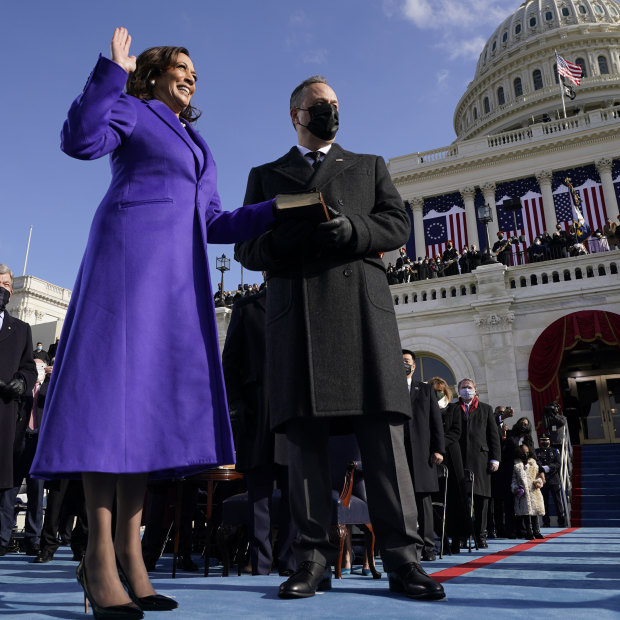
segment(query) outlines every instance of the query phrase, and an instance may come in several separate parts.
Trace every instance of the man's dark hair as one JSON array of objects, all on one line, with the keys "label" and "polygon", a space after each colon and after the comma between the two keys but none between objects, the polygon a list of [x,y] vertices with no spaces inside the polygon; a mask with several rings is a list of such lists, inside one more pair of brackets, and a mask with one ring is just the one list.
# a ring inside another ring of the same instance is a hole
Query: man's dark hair
[{"label": "man's dark hair", "polygon": [[325,77],[320,75],[315,75],[309,77],[296,87],[293,91],[290,98],[290,109],[299,108],[303,99],[303,92],[305,88],[315,83],[319,83],[328,84],[328,83]]},{"label": "man's dark hair", "polygon": [[402,354],[405,355],[411,355],[412,358],[415,362],[416,357],[414,352],[410,350],[406,349],[402,349]]}]

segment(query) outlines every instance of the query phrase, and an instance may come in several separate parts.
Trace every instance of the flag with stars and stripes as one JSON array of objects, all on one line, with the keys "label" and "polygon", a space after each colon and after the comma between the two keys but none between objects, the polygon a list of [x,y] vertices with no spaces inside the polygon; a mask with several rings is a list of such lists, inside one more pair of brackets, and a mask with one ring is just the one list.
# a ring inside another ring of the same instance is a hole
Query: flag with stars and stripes
[{"label": "flag with stars and stripes", "polygon": [[593,231],[598,229],[602,230],[607,218],[602,186],[595,166],[591,165],[578,168],[554,172],[553,179],[553,194],[557,220],[565,230],[569,229],[576,217],[569,189],[564,182],[567,177],[571,179],[571,183],[581,199],[580,210],[586,223]]},{"label": "flag with stars and stripes", "polygon": [[454,247],[460,252],[463,247],[468,245],[465,211],[460,193],[451,194],[425,199],[424,208],[424,230],[426,249],[426,256],[430,258],[443,253],[447,246],[448,240],[452,241]]},{"label": "flag with stars and stripes", "polygon": [[580,85],[582,70],[581,66],[570,62],[565,59],[556,52],[555,54],[557,66],[558,75],[567,77],[570,80],[576,85]]}]

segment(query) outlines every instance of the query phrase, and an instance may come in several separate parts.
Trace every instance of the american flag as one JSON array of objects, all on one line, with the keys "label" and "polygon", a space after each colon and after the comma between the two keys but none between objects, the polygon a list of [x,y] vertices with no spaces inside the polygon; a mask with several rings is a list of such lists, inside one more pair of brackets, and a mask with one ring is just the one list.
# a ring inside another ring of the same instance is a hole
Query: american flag
[{"label": "american flag", "polygon": [[568,177],[581,199],[580,210],[586,222],[593,231],[597,229],[602,230],[607,218],[603,192],[598,173],[593,165],[574,169],[554,172],[553,184],[554,188],[553,194],[557,220],[565,230],[569,229],[576,217],[568,188],[564,183],[564,179]]},{"label": "american flag", "polygon": [[424,229],[426,248],[426,256],[433,257],[444,252],[447,246],[448,239],[452,241],[454,247],[459,251],[468,244],[465,215],[465,211],[460,193],[450,194],[426,199],[424,205]]},{"label": "american flag", "polygon": [[578,65],[567,61],[556,52],[557,71],[560,76],[565,76],[577,85],[580,85],[580,80],[582,73],[582,68]]}]

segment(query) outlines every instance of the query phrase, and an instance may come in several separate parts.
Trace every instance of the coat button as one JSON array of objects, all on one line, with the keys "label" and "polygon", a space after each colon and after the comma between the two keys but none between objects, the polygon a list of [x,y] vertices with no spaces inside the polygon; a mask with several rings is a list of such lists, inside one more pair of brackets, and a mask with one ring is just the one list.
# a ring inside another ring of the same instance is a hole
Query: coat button
[{"label": "coat button", "polygon": [[349,277],[351,276],[353,272],[349,264],[348,266],[344,269],[343,273],[345,277]]}]

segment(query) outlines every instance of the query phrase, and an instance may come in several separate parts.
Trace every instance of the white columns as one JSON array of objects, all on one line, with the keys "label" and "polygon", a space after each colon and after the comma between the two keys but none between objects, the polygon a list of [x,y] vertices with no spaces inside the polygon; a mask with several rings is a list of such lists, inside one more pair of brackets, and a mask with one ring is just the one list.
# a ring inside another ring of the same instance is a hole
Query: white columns
[{"label": "white columns", "polygon": [[492,246],[497,237],[497,233],[499,230],[495,196],[496,184],[493,182],[486,182],[481,188],[484,197],[485,203],[491,207],[491,211],[494,215],[493,221],[489,222],[488,226],[490,242]]},{"label": "white columns", "polygon": [[[465,187],[459,191],[463,199],[466,213],[466,220],[467,234],[469,245],[476,244],[479,249],[480,247],[480,242],[478,237],[477,220],[474,202],[475,191],[475,187]],[[460,252],[461,248],[456,248]]]},{"label": "white columns", "polygon": [[618,204],[615,193],[612,175],[612,161],[607,158],[603,158],[595,162],[596,168],[600,176],[606,208],[607,217],[612,219],[615,223],[619,214]]},{"label": "white columns", "polygon": [[546,229],[551,235],[555,229],[557,224],[557,220],[553,198],[552,187],[552,172],[546,170],[542,170],[535,174],[541,190]]},{"label": "white columns", "polygon": [[423,219],[423,211],[424,199],[419,197],[415,197],[409,201],[411,206],[413,217],[414,236],[415,246],[417,256],[426,257],[426,249]]}]

